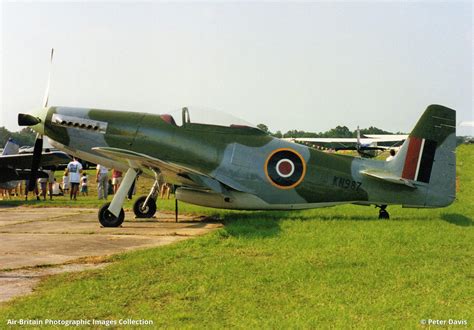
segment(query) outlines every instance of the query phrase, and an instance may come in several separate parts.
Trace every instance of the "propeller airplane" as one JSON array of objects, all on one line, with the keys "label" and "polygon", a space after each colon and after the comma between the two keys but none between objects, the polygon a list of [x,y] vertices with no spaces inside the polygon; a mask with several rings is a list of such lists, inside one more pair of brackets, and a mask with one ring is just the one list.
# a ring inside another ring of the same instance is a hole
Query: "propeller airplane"
[{"label": "propeller airplane", "polygon": [[[29,180],[31,177],[31,173],[30,169],[33,158],[33,154],[30,152],[20,152],[19,146],[13,139],[9,139],[6,144],[0,157],[0,188],[5,189],[12,189],[17,185],[19,180]],[[54,170],[62,168],[69,162],[70,158],[67,154],[61,151],[52,151],[48,149],[41,152],[41,160],[38,166],[45,170]],[[46,173],[38,170],[38,172],[35,177],[47,177]]]},{"label": "propeller airplane", "polygon": [[[307,138],[303,137],[297,138],[283,138],[287,141],[315,145],[321,145],[325,147],[330,146],[336,151],[343,150],[355,150],[361,157],[372,158],[377,156],[377,152],[389,149],[398,149],[400,143],[407,139],[408,135],[403,135],[399,134],[395,135],[387,134],[366,134],[362,138],[359,127],[357,127],[357,138]],[[380,143],[391,143],[391,146],[380,145]]]},{"label": "propeller airplane", "polygon": [[176,200],[209,207],[245,210],[292,210],[332,206],[341,204],[374,205],[380,208],[379,218],[389,218],[386,206],[396,204],[406,207],[422,208],[445,207],[455,200],[455,181],[456,111],[440,105],[429,105],[392,161],[383,161],[321,152],[313,148],[273,137],[255,127],[235,122],[225,126],[194,121],[190,109],[182,108],[180,125],[171,115],[57,106],[48,106],[48,86],[43,106],[36,114],[18,114],[19,126],[29,126],[38,133],[32,164],[32,177],[36,171],[40,154],[36,145],[42,145],[42,136],[47,136],[52,145],[62,151],[93,163],[100,164],[126,172],[122,184],[110,203],[103,204],[98,213],[99,221],[104,227],[118,227],[124,222],[123,202],[136,177],[140,175],[154,178],[154,183],[148,195],[138,198],[134,205],[134,212],[137,217],[152,217],[156,211],[156,200],[161,183],[170,183],[176,186]]}]

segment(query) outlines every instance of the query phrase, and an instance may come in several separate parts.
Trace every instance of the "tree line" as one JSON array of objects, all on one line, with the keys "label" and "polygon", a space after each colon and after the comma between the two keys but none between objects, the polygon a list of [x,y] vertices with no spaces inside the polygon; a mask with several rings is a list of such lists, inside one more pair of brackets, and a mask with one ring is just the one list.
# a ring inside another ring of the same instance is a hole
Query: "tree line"
[{"label": "tree line", "polygon": [[[285,133],[280,132],[282,131],[271,132],[268,127],[264,124],[258,124],[257,127],[263,131],[266,132],[275,137],[282,138],[348,138],[353,138],[357,137],[357,130],[352,131],[346,126],[338,126],[329,130],[325,132],[308,132],[300,130],[290,130]],[[380,129],[376,127],[371,126],[368,128],[359,129],[362,135],[367,134],[405,134],[400,132],[394,133],[390,132]]]},{"label": "tree line", "polygon": [[21,146],[33,146],[35,142],[36,137],[36,133],[30,129],[31,128],[26,127],[17,132],[12,132],[4,127],[0,127],[0,148],[3,148],[10,137],[17,142]]}]

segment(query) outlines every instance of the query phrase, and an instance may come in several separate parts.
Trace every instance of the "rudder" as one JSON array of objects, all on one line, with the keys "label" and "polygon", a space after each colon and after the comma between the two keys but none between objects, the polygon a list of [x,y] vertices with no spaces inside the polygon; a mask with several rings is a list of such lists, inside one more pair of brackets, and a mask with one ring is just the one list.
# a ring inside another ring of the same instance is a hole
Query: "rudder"
[{"label": "rudder", "polygon": [[14,155],[19,153],[19,147],[18,143],[11,138],[9,138],[4,147],[3,151],[1,155]]},{"label": "rudder", "polygon": [[455,195],[455,185],[456,167],[455,159],[456,137],[456,112],[449,108],[439,105],[430,105],[426,109],[393,161],[392,168],[400,177],[411,182],[419,188],[426,187],[426,196],[422,207],[440,207],[449,205],[454,201]]}]

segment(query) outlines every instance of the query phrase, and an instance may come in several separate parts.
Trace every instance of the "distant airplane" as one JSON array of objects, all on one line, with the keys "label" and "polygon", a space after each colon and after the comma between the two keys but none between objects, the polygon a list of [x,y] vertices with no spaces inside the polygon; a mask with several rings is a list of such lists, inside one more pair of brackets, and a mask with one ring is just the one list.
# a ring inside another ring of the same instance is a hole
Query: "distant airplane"
[{"label": "distant airplane", "polygon": [[[12,189],[17,185],[19,180],[29,180],[31,177],[31,170],[30,170],[33,158],[33,153],[19,153],[19,145],[11,137],[7,142],[0,157],[0,188],[5,189]],[[38,164],[44,169],[55,169],[62,164],[67,164],[71,158],[67,154],[61,151],[53,151],[47,150],[42,152],[41,162]],[[46,172],[38,171],[35,177],[47,177]]]},{"label": "distant airplane", "polygon": [[[336,147],[332,148],[337,151],[342,150],[354,150],[358,152],[361,157],[371,158],[376,156],[378,151],[394,148],[398,149],[402,142],[408,138],[408,135],[373,134],[364,134],[365,137],[361,137],[360,129],[357,127],[357,138],[284,138],[284,140],[301,143],[306,143],[321,144],[324,146],[330,145]],[[387,146],[379,145],[379,143],[393,143],[393,146]]]},{"label": "distant airplane", "polygon": [[156,211],[156,200],[160,185],[165,182],[176,185],[176,200],[209,207],[248,210],[293,210],[332,206],[342,204],[375,205],[380,208],[379,218],[388,218],[387,205],[394,204],[415,208],[446,207],[455,200],[456,142],[456,111],[440,105],[429,105],[394,158],[390,162],[325,153],[309,147],[275,138],[257,128],[235,122],[225,125],[196,121],[189,109],[183,107],[180,124],[169,114],[159,115],[144,113],[57,106],[48,106],[48,87],[42,108],[35,114],[18,114],[19,126],[29,126],[38,133],[32,163],[33,171],[41,159],[42,136],[47,135],[52,145],[82,159],[126,172],[121,185],[111,202],[103,205],[98,212],[99,222],[105,227],[118,227],[124,222],[123,202],[137,176],[141,175],[156,179],[149,194],[137,199],[133,207],[136,217],[152,217]]}]

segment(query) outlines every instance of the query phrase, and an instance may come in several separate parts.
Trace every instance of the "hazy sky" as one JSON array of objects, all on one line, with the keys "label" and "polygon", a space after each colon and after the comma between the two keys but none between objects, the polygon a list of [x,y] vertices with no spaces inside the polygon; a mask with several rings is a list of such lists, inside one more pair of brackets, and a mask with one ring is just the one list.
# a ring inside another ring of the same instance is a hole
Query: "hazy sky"
[{"label": "hazy sky", "polygon": [[[0,125],[16,131],[17,112],[29,112],[41,106],[48,74],[50,47],[56,50],[51,84],[50,105],[62,105],[163,113],[185,106],[194,105],[220,110],[254,123],[266,123],[272,131],[295,129],[311,131],[323,131],[341,124],[350,128],[374,126],[393,131],[409,131],[428,104],[437,103],[456,109],[458,122],[473,119],[473,84],[472,23],[473,11],[471,2],[308,2],[294,3],[236,2],[232,3],[100,2],[1,2],[2,73]],[[458,128],[458,134],[474,134],[471,128]]]}]

